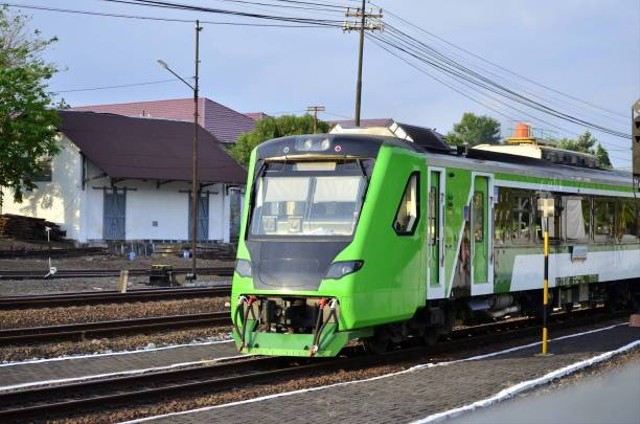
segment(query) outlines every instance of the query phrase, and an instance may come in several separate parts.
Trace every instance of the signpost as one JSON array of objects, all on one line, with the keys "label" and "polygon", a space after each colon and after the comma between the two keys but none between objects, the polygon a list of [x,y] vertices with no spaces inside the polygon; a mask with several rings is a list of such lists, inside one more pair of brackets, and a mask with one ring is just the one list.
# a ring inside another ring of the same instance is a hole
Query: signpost
[{"label": "signpost", "polygon": [[544,239],[544,268],[543,291],[543,317],[542,340],[542,350],[541,355],[547,355],[548,347],[548,330],[547,326],[548,316],[549,290],[548,284],[549,252],[549,233],[548,235],[549,224],[548,226],[549,218],[554,216],[555,208],[555,203],[553,198],[542,198],[538,200],[538,209],[542,216],[542,220]]}]

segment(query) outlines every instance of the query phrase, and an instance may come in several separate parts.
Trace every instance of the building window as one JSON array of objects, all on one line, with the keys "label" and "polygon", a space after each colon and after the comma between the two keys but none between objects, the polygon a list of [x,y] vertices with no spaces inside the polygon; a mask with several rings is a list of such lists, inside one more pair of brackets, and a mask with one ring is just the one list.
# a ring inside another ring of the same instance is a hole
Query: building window
[{"label": "building window", "polygon": [[418,222],[419,204],[418,189],[419,173],[413,173],[409,178],[399,205],[393,225],[395,232],[399,235],[410,235],[414,233]]},{"label": "building window", "polygon": [[37,165],[36,169],[32,175],[30,175],[30,180],[34,182],[52,182],[52,162],[51,158],[42,158],[37,161]]}]

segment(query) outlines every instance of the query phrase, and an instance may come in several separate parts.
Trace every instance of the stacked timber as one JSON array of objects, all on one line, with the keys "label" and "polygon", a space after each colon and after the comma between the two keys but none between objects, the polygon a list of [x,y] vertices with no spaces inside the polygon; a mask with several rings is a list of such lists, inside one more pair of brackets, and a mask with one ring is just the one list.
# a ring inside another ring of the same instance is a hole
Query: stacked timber
[{"label": "stacked timber", "polygon": [[[236,252],[236,244],[218,243],[205,242],[205,243],[197,243],[197,257],[204,259],[231,260],[235,260]],[[190,243],[181,242],[179,243],[158,243],[154,245],[154,254],[162,256],[184,256],[186,251],[188,256],[192,246]]]},{"label": "stacked timber", "polygon": [[13,238],[23,240],[40,240],[47,241],[47,236],[46,227],[51,228],[50,233],[50,241],[61,241],[65,238],[66,234],[57,224],[42,219],[10,214],[4,214],[0,216],[0,238]]},{"label": "stacked timber", "polygon": [[205,259],[230,260],[236,260],[236,254],[237,244],[228,243],[214,243],[216,244],[198,245],[198,254],[200,258]]}]

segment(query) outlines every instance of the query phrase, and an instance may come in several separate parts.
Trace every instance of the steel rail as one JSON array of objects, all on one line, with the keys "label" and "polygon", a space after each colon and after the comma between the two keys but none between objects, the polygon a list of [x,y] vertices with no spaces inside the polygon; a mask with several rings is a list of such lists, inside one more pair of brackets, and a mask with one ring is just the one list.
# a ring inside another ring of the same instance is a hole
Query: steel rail
[{"label": "steel rail", "polygon": [[[48,270],[37,271],[31,270],[27,271],[21,270],[0,270],[0,280],[39,279],[81,278],[110,277],[118,277],[122,271],[118,269],[109,269],[105,270],[93,269],[77,269],[73,270],[59,270],[53,275],[47,277]],[[234,268],[231,266],[214,267],[198,268],[198,275],[232,276]],[[129,276],[148,276],[158,272],[147,269],[135,268],[137,269],[129,269]],[[190,268],[172,268],[172,274],[185,274],[191,271]]]},{"label": "steel rail", "polygon": [[97,247],[75,248],[48,248],[48,246],[42,245],[40,249],[0,249],[0,258],[22,258],[26,257],[31,258],[62,257],[76,257],[90,255],[103,255],[108,253],[107,248]]},{"label": "steel rail", "polygon": [[[181,395],[205,390],[209,394],[239,388],[250,384],[270,382],[279,379],[317,372],[326,372],[341,369],[352,369],[365,367],[381,361],[380,357],[363,357],[358,360],[351,358],[325,359],[312,361],[307,359],[275,358],[260,358],[186,369],[171,370],[147,374],[119,377],[54,386],[29,389],[17,392],[0,393],[0,405],[10,405],[8,409],[0,409],[0,421],[23,420],[46,414],[68,414],[72,411],[76,412],[80,409],[123,405],[132,401],[139,402],[155,400],[161,397]],[[87,397],[87,393],[103,392],[93,397]],[[224,372],[228,376],[219,376]]]},{"label": "steel rail", "polygon": [[141,289],[122,293],[118,291],[84,292],[11,296],[0,296],[0,310],[46,308],[51,307],[88,305],[95,304],[120,303],[199,298],[230,295],[231,285],[221,285],[213,287],[191,287],[175,288]]},{"label": "steel rail", "polygon": [[[532,327],[465,339],[463,334],[458,340],[444,342],[432,347],[416,347],[373,356],[357,356],[338,358],[316,358],[312,360],[303,358],[263,358],[258,362],[241,361],[232,363],[139,375],[112,378],[30,389],[0,394],[0,405],[9,405],[4,408],[0,407],[0,421],[15,420],[25,420],[46,413],[52,415],[63,414],[67,416],[74,413],[87,413],[86,409],[120,406],[153,401],[166,396],[182,396],[200,391],[209,393],[241,388],[245,385],[269,382],[277,382],[285,378],[302,377],[339,370],[352,370],[384,364],[397,364],[423,358],[427,355],[457,351],[462,348],[477,347],[478,339],[495,343],[502,341],[512,341],[517,337],[530,336]],[[600,322],[604,319],[611,319],[612,314],[597,314],[552,324],[556,330]],[[256,372],[254,365],[277,368]],[[219,376],[221,372],[237,371],[241,375]],[[86,396],[90,392],[104,391],[90,398]]]},{"label": "steel rail", "polygon": [[151,330],[155,331],[167,329],[191,328],[196,327],[231,325],[230,312],[222,312],[143,318],[85,323],[51,326],[20,328],[0,330],[0,346],[49,341],[56,340],[82,340],[88,338],[110,335],[133,334]]}]

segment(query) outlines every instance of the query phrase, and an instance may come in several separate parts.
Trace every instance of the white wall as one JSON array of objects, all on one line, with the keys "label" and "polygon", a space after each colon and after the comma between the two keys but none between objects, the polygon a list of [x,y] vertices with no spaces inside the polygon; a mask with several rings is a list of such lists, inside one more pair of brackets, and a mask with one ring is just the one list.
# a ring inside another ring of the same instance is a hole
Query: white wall
[{"label": "white wall", "polygon": [[[94,240],[103,240],[104,210],[104,190],[111,190],[111,180],[98,168],[87,160],[84,191],[82,181],[82,156],[77,147],[63,136],[61,140],[62,152],[52,160],[52,183],[38,183],[38,189],[24,193],[24,200],[22,204],[13,203],[13,190],[4,189],[2,213],[8,213],[43,218],[59,225],[67,232],[67,238],[83,242]],[[126,199],[125,232],[127,240],[189,240],[189,192],[191,188],[191,182],[174,182],[158,186],[154,181],[127,180],[116,183],[117,188],[127,188]],[[229,222],[230,216],[229,199],[223,184],[214,184],[202,190],[209,193],[209,240],[229,242]],[[155,220],[158,226],[152,225]]]},{"label": "white wall", "polygon": [[38,188],[31,191],[24,191],[23,196],[23,203],[15,203],[13,199],[14,192],[10,189],[3,189],[3,202],[2,213],[22,215],[32,217],[43,218],[61,226],[67,233],[67,238],[78,240],[80,236],[82,223],[80,211],[84,198],[81,188],[82,162],[79,150],[66,137],[62,137],[58,140],[63,150],[52,160],[52,182],[36,182]]},{"label": "white wall", "polygon": [[[174,182],[157,187],[155,182],[148,182],[133,180],[126,180],[116,184],[119,189],[126,188],[126,201],[125,232],[127,240],[188,240],[190,235],[189,220],[189,192],[191,188],[191,182]],[[209,194],[209,227],[208,240],[229,241],[229,210],[228,199],[221,183],[202,189]],[[86,212],[87,220],[87,239],[94,240],[102,240],[103,234],[104,187],[110,187],[110,182],[106,179],[97,181],[87,187],[89,192]],[[152,225],[155,220],[158,226]]]}]

